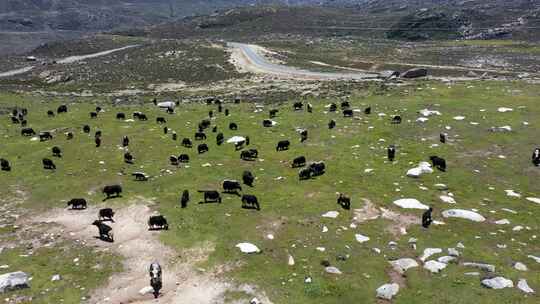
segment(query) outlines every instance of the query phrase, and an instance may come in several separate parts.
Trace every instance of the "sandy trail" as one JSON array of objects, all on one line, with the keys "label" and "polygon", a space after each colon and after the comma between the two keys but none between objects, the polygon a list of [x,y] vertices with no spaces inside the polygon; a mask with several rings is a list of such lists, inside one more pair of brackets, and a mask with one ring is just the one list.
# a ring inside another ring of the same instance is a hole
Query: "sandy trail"
[{"label": "sandy trail", "polygon": [[[259,294],[250,286],[238,286],[223,279],[221,274],[225,271],[225,267],[204,271],[194,269],[194,264],[206,260],[213,249],[212,244],[206,244],[201,247],[178,252],[158,241],[159,234],[169,232],[147,231],[147,218],[155,212],[149,207],[138,202],[127,207],[115,210],[115,223],[106,222],[113,228],[114,236],[114,243],[105,242],[96,238],[98,232],[96,227],[90,224],[97,218],[98,210],[105,206],[92,206],[85,210],[79,211],[64,209],[55,209],[45,215],[40,216],[40,222],[61,224],[59,228],[64,236],[74,239],[85,240],[87,245],[113,251],[123,257],[123,271],[113,274],[103,286],[92,293],[88,303],[109,303],[119,304],[136,303],[140,304],[151,303],[211,304],[218,303],[223,303],[223,294],[228,290],[243,291],[265,301],[264,303],[271,303],[263,293]],[[139,291],[143,288],[149,286],[149,280],[148,267],[152,261],[157,261],[163,266],[163,288],[159,297],[156,301],[151,294],[140,295]]]}]

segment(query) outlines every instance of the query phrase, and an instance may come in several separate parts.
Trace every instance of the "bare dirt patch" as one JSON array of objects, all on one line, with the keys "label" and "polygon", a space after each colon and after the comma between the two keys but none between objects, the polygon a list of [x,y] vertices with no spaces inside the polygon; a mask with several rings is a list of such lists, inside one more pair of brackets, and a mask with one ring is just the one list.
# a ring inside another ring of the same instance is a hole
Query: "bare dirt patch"
[{"label": "bare dirt patch", "polygon": [[[128,207],[121,208],[115,210],[115,223],[108,223],[113,229],[115,242],[111,243],[105,242],[95,238],[98,234],[97,227],[90,225],[97,217],[100,206],[92,206],[85,210],[56,209],[36,219],[35,223],[57,224],[58,233],[72,239],[84,240],[86,244],[104,250],[111,250],[124,257],[123,270],[111,276],[103,286],[92,293],[89,303],[183,303],[188,304],[223,303],[224,293],[228,291],[244,291],[246,286],[239,286],[223,278],[224,266],[209,270],[195,269],[194,264],[206,260],[208,256],[214,249],[213,244],[208,243],[202,244],[198,247],[177,252],[172,248],[161,243],[158,239],[160,232],[147,230],[147,218],[155,212],[151,209],[152,203],[140,198]],[[153,261],[158,261],[163,267],[163,287],[161,296],[155,301],[150,293],[143,295],[138,292],[143,288],[149,286],[148,266]],[[255,288],[251,287],[252,294],[266,303],[271,303],[263,293],[255,292]]]},{"label": "bare dirt patch", "polygon": [[354,221],[358,223],[362,223],[370,220],[374,220],[380,218],[386,219],[392,221],[392,224],[387,226],[386,230],[396,237],[398,237],[405,234],[408,227],[412,225],[418,225],[421,223],[421,219],[419,217],[412,215],[408,215],[400,213],[384,208],[378,207],[368,199],[362,199],[365,204],[363,208],[354,210]]}]

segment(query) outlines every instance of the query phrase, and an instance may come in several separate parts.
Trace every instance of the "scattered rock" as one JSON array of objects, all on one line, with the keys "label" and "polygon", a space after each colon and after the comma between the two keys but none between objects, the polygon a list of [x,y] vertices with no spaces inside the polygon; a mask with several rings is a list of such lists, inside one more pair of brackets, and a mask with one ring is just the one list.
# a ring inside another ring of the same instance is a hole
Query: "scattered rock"
[{"label": "scattered rock", "polygon": [[402,275],[407,269],[417,267],[419,266],[417,262],[414,259],[410,258],[403,258],[396,260],[388,262],[393,266],[393,268]]},{"label": "scattered rock", "polygon": [[339,212],[337,211],[330,211],[326,212],[326,213],[322,215],[322,217],[329,218],[336,218],[339,214]]},{"label": "scattered rock", "polygon": [[457,257],[459,257],[460,254],[458,250],[454,248],[448,248],[448,252],[450,256]]},{"label": "scattered rock", "polygon": [[525,293],[531,294],[529,293],[534,293],[534,290],[531,288],[529,286],[526,280],[524,279],[519,279],[516,287]]},{"label": "scattered rock", "polygon": [[470,262],[467,262],[463,263],[463,266],[476,268],[489,272],[495,272],[495,266],[490,264],[480,263]]},{"label": "scattered rock", "polygon": [[445,263],[440,262],[432,260],[429,261],[428,261],[424,264],[424,268],[428,270],[433,273],[437,273],[441,271],[443,269],[447,267],[447,264]]},{"label": "scattered rock", "polygon": [[481,222],[485,221],[485,218],[481,215],[475,212],[467,210],[459,209],[449,209],[451,210],[446,210],[442,212],[443,217],[448,218],[452,217],[453,218],[460,218],[470,220],[476,222]]},{"label": "scattered rock", "polygon": [[436,184],[434,185],[435,189],[442,191],[445,191],[449,189],[447,185],[445,184],[437,183],[439,184]]},{"label": "scattered rock", "polygon": [[16,271],[18,272],[13,272],[0,275],[0,293],[2,293],[13,290],[23,288],[29,288],[29,278],[27,274],[21,271]]},{"label": "scattered rock", "polygon": [[502,219],[494,222],[496,223],[494,224],[501,225],[505,225],[510,224],[510,221],[507,219]]},{"label": "scattered rock", "polygon": [[415,199],[410,198],[406,198],[404,199],[400,199],[393,202],[393,204],[394,204],[402,208],[409,209],[418,209],[425,210],[429,209],[429,206],[423,204],[417,200]]},{"label": "scattered rock", "polygon": [[526,197],[526,200],[530,201],[537,204],[540,204],[540,198],[532,197]]},{"label": "scattered rock", "polygon": [[358,242],[361,243],[367,242],[370,238],[361,234],[355,234],[355,237]]},{"label": "scattered rock", "polygon": [[139,290],[139,294],[142,295],[152,294],[154,289],[150,286],[146,286]]},{"label": "scattered rock", "polygon": [[416,178],[421,176],[423,174],[428,174],[433,173],[433,169],[431,168],[431,164],[430,164],[427,162],[420,162],[418,166],[414,168],[408,170],[406,174],[407,176]]},{"label": "scattered rock", "polygon": [[503,277],[498,276],[494,278],[481,280],[482,285],[488,288],[493,289],[497,289],[510,288],[514,287],[514,285],[512,281]]},{"label": "scattered rock", "polygon": [[457,258],[453,256],[442,256],[437,259],[437,261],[441,263],[448,264],[457,260]]},{"label": "scattered rock", "polygon": [[288,264],[289,266],[293,266],[295,265],[295,261],[292,255],[289,254],[288,257]]},{"label": "scattered rock", "polygon": [[250,254],[253,253],[259,253],[260,251],[260,250],[256,245],[249,243],[243,242],[245,243],[240,243],[235,246],[235,247],[239,248],[241,252]]},{"label": "scattered rock", "polygon": [[399,291],[399,285],[396,283],[389,283],[381,286],[376,290],[377,296],[377,298],[386,299],[386,300],[390,300],[395,296],[396,296]]},{"label": "scattered rock", "polygon": [[58,274],[56,274],[52,276],[51,281],[57,281],[61,280],[61,276]]},{"label": "scattered rock", "polygon": [[512,108],[503,107],[499,107],[497,111],[502,113],[514,111],[513,110]]},{"label": "scattered rock", "polygon": [[529,255],[526,257],[531,258],[537,262],[538,263],[540,263],[540,257],[538,257],[533,255]]},{"label": "scattered rock", "polygon": [[443,202],[451,204],[456,204],[456,202],[454,198],[450,196],[445,195],[441,195],[440,198]]},{"label": "scattered rock", "polygon": [[521,196],[521,194],[517,193],[513,190],[503,190],[505,191],[507,196],[511,197],[520,198]]},{"label": "scattered rock", "polygon": [[527,271],[528,269],[526,265],[520,262],[516,262],[513,266],[514,269],[521,271]]},{"label": "scattered rock", "polygon": [[333,266],[327,266],[329,267],[325,267],[325,272],[332,274],[342,274],[342,272],[337,268]]},{"label": "scattered rock", "polygon": [[442,253],[442,249],[440,248],[426,248],[423,253],[421,257],[419,259],[423,262],[428,259],[431,255]]}]

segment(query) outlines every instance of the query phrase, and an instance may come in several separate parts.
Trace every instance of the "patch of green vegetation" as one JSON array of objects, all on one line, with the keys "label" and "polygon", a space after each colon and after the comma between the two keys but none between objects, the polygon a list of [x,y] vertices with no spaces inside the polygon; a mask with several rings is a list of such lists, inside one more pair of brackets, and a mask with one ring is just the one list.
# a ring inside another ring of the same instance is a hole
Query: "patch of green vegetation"
[{"label": "patch of green vegetation", "polygon": [[[122,198],[107,201],[107,205],[118,208],[138,198],[155,198],[158,210],[169,219],[170,230],[161,232],[161,240],[179,250],[210,242],[216,246],[204,266],[235,265],[225,275],[235,282],[258,285],[275,303],[375,303],[375,289],[390,280],[388,258],[418,257],[425,247],[449,248],[463,242],[461,261],[478,261],[495,264],[497,274],[512,279],[526,278],[533,289],[540,285],[539,266],[526,256],[537,253],[540,247],[530,236],[540,228],[537,219],[538,205],[525,200],[507,197],[503,190],[512,188],[525,196],[540,196],[540,186],[536,181],[540,173],[530,162],[530,154],[537,145],[535,127],[540,111],[537,105],[540,86],[516,82],[476,82],[449,85],[429,82],[417,82],[412,86],[352,90],[350,99],[356,118],[343,118],[341,113],[326,113],[328,103],[340,101],[329,99],[305,99],[315,107],[313,113],[291,111],[291,101],[280,105],[268,105],[259,113],[253,103],[225,104],[232,114],[226,117],[214,106],[181,103],[173,116],[165,114],[150,103],[135,105],[114,105],[102,99],[89,98],[44,100],[34,95],[1,95],[0,106],[7,108],[15,105],[29,108],[29,126],[37,130],[56,130],[53,141],[41,142],[20,136],[20,127],[10,123],[6,116],[0,123],[2,157],[11,160],[13,171],[1,173],[3,183],[28,189],[29,198],[23,207],[43,210],[62,206],[72,197],[86,197],[91,204],[102,204],[101,187],[120,182],[125,190]],[[440,274],[432,274],[420,268],[407,271],[407,287],[401,289],[394,303],[461,302],[490,303],[537,303],[537,296],[525,297],[517,288],[499,291],[482,288],[479,277],[466,277],[463,272],[475,271],[452,263]],[[397,209],[391,202],[402,197],[415,198],[435,208],[435,219],[445,221],[445,225],[433,226],[427,231],[416,225],[408,227],[406,236],[391,233],[394,221],[380,219],[359,223],[357,228],[350,227],[356,214],[336,206],[336,191],[352,196],[352,209],[364,208],[367,199],[377,206],[419,217],[422,211]],[[207,131],[209,152],[204,154],[183,147],[154,122],[157,116],[166,117],[168,128],[177,132],[179,140],[185,137],[192,138],[199,121],[208,117],[208,110],[213,110],[216,117],[212,122],[228,138],[234,135],[250,136],[250,148],[259,149],[259,160],[252,162],[242,161],[231,144],[215,145],[215,133]],[[224,195],[222,204],[198,204],[202,197],[196,190],[220,189],[223,179],[241,179],[243,170],[250,170],[257,177],[254,188],[243,186],[244,193],[257,195],[262,211],[243,210],[238,195]],[[298,170],[290,167],[291,160],[301,154],[311,161],[324,160],[328,169],[325,174],[312,180],[298,181]],[[420,161],[428,161],[430,154],[445,157],[449,171],[424,175],[417,180],[406,177],[405,172]],[[488,219],[484,224],[455,219],[443,219],[440,211],[451,208],[475,209]],[[53,158],[57,166],[55,171],[42,170],[41,158],[50,157],[53,145],[63,150],[62,159]],[[456,205],[444,204],[438,197],[444,193],[433,188],[436,183],[446,183],[457,201]],[[129,149],[135,158],[135,165],[124,164],[120,144],[123,135],[131,137]],[[124,112],[129,116],[134,111],[142,111],[150,117],[147,122],[115,120],[116,112]],[[260,254],[244,255],[233,245],[248,241],[262,249]],[[188,153],[192,161],[186,166],[174,167],[169,164],[168,156]],[[262,128],[262,121],[272,107],[279,108],[276,127]],[[417,123],[418,111],[424,108],[439,110],[443,115],[430,117],[426,123]],[[49,119],[45,113],[61,103],[68,103],[69,112]],[[326,274],[321,264],[325,259],[342,271],[341,275]],[[186,209],[179,208],[179,199],[184,188],[190,191],[191,201]],[[386,146],[397,145],[397,160],[393,163],[386,162]],[[135,182],[130,173],[141,170],[152,176],[148,182]],[[277,153],[274,146],[282,139],[291,139],[291,150]],[[491,133],[489,127],[505,125],[512,126],[512,133]],[[100,148],[94,147],[93,132],[103,130],[103,142]],[[530,271],[518,273],[511,265],[518,260],[528,265]],[[97,103],[105,109],[96,120],[88,116]],[[297,128],[307,128],[310,138],[301,144]],[[322,213],[339,209],[340,215],[335,219],[321,218]],[[404,122],[400,125],[390,124],[390,116],[400,113]],[[450,141],[444,145],[438,142],[439,132],[448,132]],[[368,243],[358,243],[354,238],[357,233],[370,236]],[[496,226],[493,222],[507,217],[512,226]],[[407,242],[410,237],[418,238],[418,250],[413,250]],[[502,106],[514,108],[514,112],[498,113],[497,108]],[[229,122],[238,122],[239,131],[228,130]],[[84,134],[80,128],[85,124],[91,125],[91,134]],[[73,131],[76,137],[69,142],[62,133]],[[512,231],[514,225],[528,226],[532,230]],[[336,119],[337,128],[328,131],[327,122]],[[398,250],[388,248],[388,241],[398,241]],[[372,106],[372,115],[361,114],[366,106]],[[286,265],[289,253],[295,260],[295,266]],[[467,117],[464,121],[453,120],[458,114]],[[312,277],[313,284],[303,283],[306,276]],[[517,214],[505,212],[502,208],[516,209]],[[379,248],[383,252],[377,255],[372,248]],[[92,274],[86,279],[99,281]],[[506,244],[507,248],[499,248],[496,244]],[[324,253],[315,247],[325,247]]]},{"label": "patch of green vegetation", "polygon": [[[0,255],[1,264],[9,265],[9,271],[22,271],[28,274],[31,279],[29,288],[12,291],[2,294],[3,298],[10,298],[12,302],[52,303],[80,303],[84,297],[88,299],[93,289],[102,285],[115,270],[121,270],[122,266],[118,258],[109,253],[96,251],[78,244],[66,243],[60,243],[50,247],[44,247],[33,249],[16,248],[12,249],[5,249]],[[57,281],[52,281],[51,277],[58,274],[62,278]],[[7,272],[3,269],[2,273]]]}]

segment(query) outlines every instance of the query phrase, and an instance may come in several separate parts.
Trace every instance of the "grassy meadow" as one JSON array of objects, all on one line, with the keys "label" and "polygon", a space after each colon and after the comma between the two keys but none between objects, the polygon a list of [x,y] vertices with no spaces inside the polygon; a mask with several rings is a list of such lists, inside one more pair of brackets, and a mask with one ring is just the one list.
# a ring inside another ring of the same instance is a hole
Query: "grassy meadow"
[{"label": "grassy meadow", "polygon": [[[56,207],[65,207],[66,200],[83,196],[92,204],[103,204],[102,186],[118,183],[124,187],[123,196],[104,203],[114,208],[121,208],[134,200],[156,202],[155,208],[169,219],[170,230],[161,232],[161,241],[179,250],[210,242],[216,247],[206,261],[194,267],[210,268],[222,265],[230,266],[223,276],[232,282],[255,284],[275,303],[376,303],[375,288],[390,281],[390,260],[405,257],[418,258],[427,247],[449,248],[464,243],[459,260],[490,263],[496,266],[496,274],[514,280],[525,278],[533,289],[540,290],[540,265],[526,256],[540,254],[538,235],[540,206],[524,199],[540,196],[540,170],[531,164],[530,156],[537,144],[540,86],[516,82],[480,82],[453,84],[418,82],[411,86],[391,87],[384,92],[367,89],[353,92],[350,102],[353,109],[360,109],[353,118],[343,118],[341,112],[327,113],[327,105],[338,100],[304,99],[314,105],[313,113],[292,110],[292,100],[277,104],[263,104],[261,109],[252,103],[225,104],[231,115],[218,114],[216,105],[182,103],[171,116],[153,106],[148,96],[146,104],[115,106],[111,101],[92,97],[47,100],[35,95],[0,94],[0,108],[5,111],[15,106],[29,108],[28,125],[37,131],[53,130],[53,141],[39,142],[20,135],[20,126],[11,123],[7,112],[0,121],[0,157],[10,160],[12,172],[0,172],[1,197],[10,197],[16,189],[28,195],[19,207],[34,216]],[[0,256],[1,263],[29,272],[36,283],[29,289],[2,295],[7,298],[15,294],[32,295],[32,303],[50,303],[57,300],[40,292],[55,286],[49,279],[52,273],[61,269],[72,276],[72,280],[91,288],[104,283],[109,272],[116,271],[113,255],[94,256],[71,242],[48,249],[35,250],[29,263],[18,256],[25,248],[4,249]],[[420,267],[407,270],[405,283],[393,303],[539,303],[538,295],[526,295],[517,289],[490,290],[481,286],[479,279],[491,274],[467,277],[464,273],[478,270],[452,263],[436,275]],[[376,206],[419,217],[423,211],[401,209],[391,203],[398,198],[414,198],[434,207],[434,219],[446,222],[424,231],[419,225],[408,226],[406,236],[393,233],[394,222],[380,218],[360,223],[352,229],[356,210],[364,207],[367,199]],[[190,149],[180,146],[182,137],[193,138],[198,122],[208,117],[209,109],[216,113],[212,122],[227,139],[234,135],[250,136],[249,148],[259,149],[259,160],[250,162],[242,160],[232,144],[216,145],[215,134],[207,129],[209,152],[198,156],[195,145]],[[257,176],[253,188],[243,185],[243,193],[256,195],[261,205],[260,212],[242,209],[239,196],[224,194],[223,204],[197,204],[203,198],[198,189],[220,189],[223,179],[240,179],[245,169]],[[324,160],[327,167],[326,174],[307,181],[298,181],[298,170],[290,167],[292,159],[301,155],[312,161]],[[446,158],[448,171],[423,175],[416,180],[404,174],[421,161],[428,161],[431,154]],[[442,218],[441,211],[454,208],[475,209],[488,220],[482,223]],[[98,259],[112,264],[106,271],[81,271],[69,262],[76,253],[87,256],[89,267]],[[143,111],[150,118],[145,122],[116,120],[116,112],[123,112],[130,118],[133,111]],[[259,255],[245,255],[234,246],[241,242],[254,242],[262,251]],[[437,183],[446,183],[458,204],[443,203],[438,197],[446,192],[434,189]],[[125,134],[130,138],[129,150],[135,158],[134,165],[124,164],[121,140]],[[16,243],[17,228],[8,226],[0,230],[0,242]],[[336,203],[337,191],[352,197],[352,210],[342,210]],[[177,132],[179,140],[173,141],[154,120],[160,115],[166,118],[168,128]],[[186,152],[192,160],[186,165],[170,166],[168,157]],[[263,128],[262,123],[271,108],[279,108],[275,127]],[[442,116],[431,116],[426,123],[415,122],[423,108],[440,111]],[[70,111],[49,119],[45,113],[65,103]],[[326,274],[321,263],[324,259],[340,269],[341,275]],[[180,195],[185,188],[190,191],[191,201],[186,209],[180,209]],[[275,144],[284,138],[292,141],[290,150],[276,153]],[[64,303],[74,303],[85,291],[64,292]],[[397,145],[396,162],[386,161],[386,146]],[[56,171],[44,170],[40,161],[45,157],[53,159],[57,167]],[[152,177],[146,182],[135,181],[130,173],[141,170]],[[491,126],[512,126],[512,133],[495,133],[488,131]],[[101,147],[95,148],[93,133],[98,129],[103,132]],[[517,271],[511,265],[518,261],[528,265],[528,272]],[[309,139],[301,144],[298,128],[308,129]],[[399,114],[403,117],[403,124],[391,125],[389,117]],[[89,114],[98,104],[105,110],[92,120]],[[63,158],[52,158],[52,146],[61,147]],[[439,132],[447,132],[450,138],[445,145],[438,142]],[[523,194],[521,199],[505,196],[506,188]],[[331,209],[341,213],[334,219],[320,217]],[[355,241],[355,234],[367,235],[371,239],[363,244]],[[63,256],[68,263],[48,262],[55,255]],[[407,244],[410,237],[418,238],[416,251]],[[330,119],[335,119],[338,125],[332,131],[326,127]],[[238,123],[238,131],[228,130],[229,122]],[[497,225],[493,222],[505,218],[511,225]],[[68,141],[63,132],[74,132],[74,139]],[[512,112],[500,113],[498,107],[514,108]],[[84,124],[91,126],[90,135],[81,131]],[[295,260],[294,267],[287,264],[289,253]],[[372,106],[372,114],[364,115],[363,108]],[[397,250],[387,246],[390,241],[397,241]],[[512,232],[517,225],[531,228]],[[303,283],[306,276],[314,278],[311,284]],[[453,120],[454,116],[465,116],[464,121]],[[231,298],[245,298],[244,294],[233,294]],[[344,261],[336,259],[337,255],[348,256]],[[503,208],[515,210],[517,214],[506,212]],[[61,250],[70,245],[74,250]]]}]

